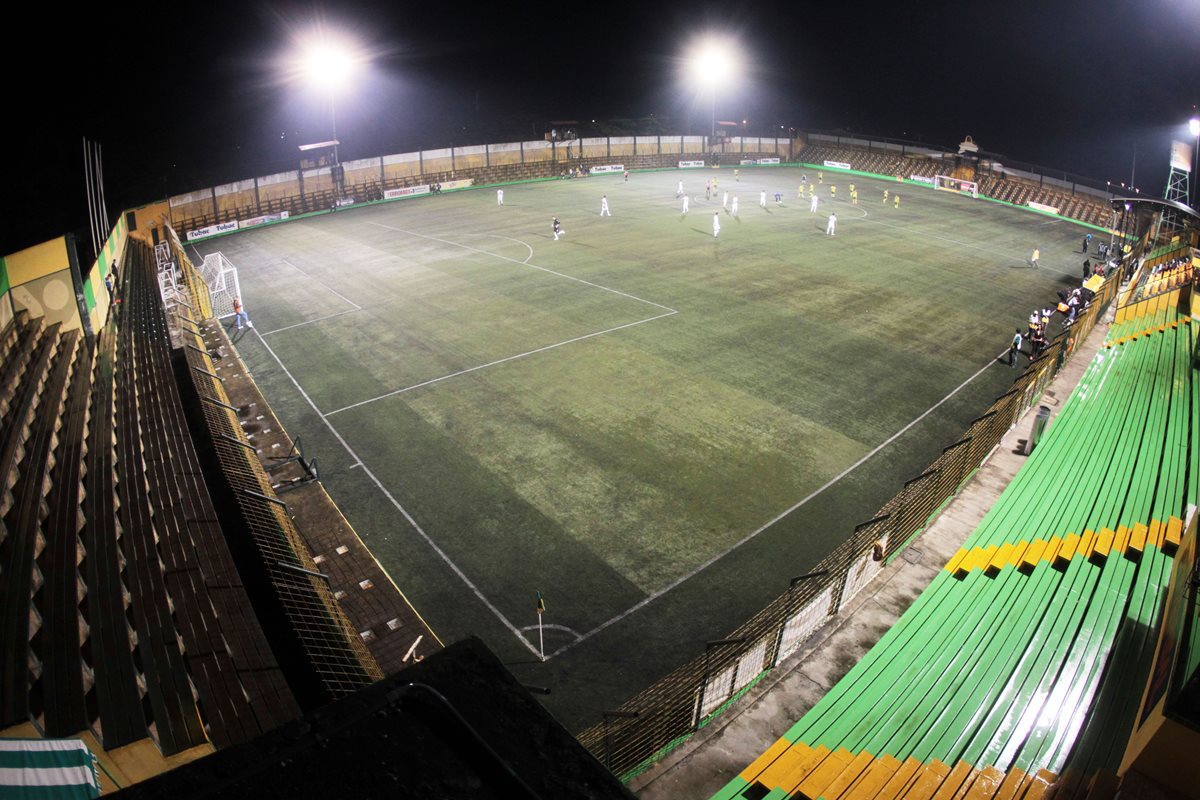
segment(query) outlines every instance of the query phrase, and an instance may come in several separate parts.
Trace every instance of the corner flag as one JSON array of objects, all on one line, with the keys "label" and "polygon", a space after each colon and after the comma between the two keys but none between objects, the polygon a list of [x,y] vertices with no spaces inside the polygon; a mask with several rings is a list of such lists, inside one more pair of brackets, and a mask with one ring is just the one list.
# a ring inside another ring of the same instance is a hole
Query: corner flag
[{"label": "corner flag", "polygon": [[546,609],[544,599],[539,590],[536,594],[537,601],[536,608],[537,613],[540,615],[545,612]]}]

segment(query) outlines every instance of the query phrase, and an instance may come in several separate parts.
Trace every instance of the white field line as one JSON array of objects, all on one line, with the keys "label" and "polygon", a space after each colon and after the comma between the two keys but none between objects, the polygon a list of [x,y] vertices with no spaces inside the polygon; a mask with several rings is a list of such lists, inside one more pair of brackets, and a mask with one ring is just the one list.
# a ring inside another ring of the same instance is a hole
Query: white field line
[{"label": "white field line", "polygon": [[703,571],[753,539],[839,482],[892,443],[963,389],[994,364],[1005,354],[1005,350],[933,405],[879,445],[816,490],[756,529],[724,551],[716,555],[666,586],[652,593],[638,603],[587,632],[574,641],[545,656],[547,661],[562,654],[610,626],[624,619]]},{"label": "white field line", "polygon": [[324,288],[350,305],[356,310],[362,310],[361,306],[347,298],[327,284],[314,277],[309,273],[285,259],[280,259],[283,263],[300,272],[314,282],[320,285]]},{"label": "white field line", "polygon": [[550,629],[564,631],[577,639],[581,638],[581,635],[573,629],[566,626],[555,624],[546,623],[540,626],[536,624],[527,626],[520,628],[522,632],[537,630],[541,627],[545,629]]},{"label": "white field line", "polygon": [[531,263],[527,260],[523,261],[519,260],[448,240],[375,222],[369,220],[368,224],[389,230],[438,242],[525,266],[608,292],[615,294],[671,312],[677,313],[675,309],[628,293],[592,282]]},{"label": "white field line", "polygon": [[538,651],[524,636],[480,590],[423,529],[350,446],[340,433],[320,411],[307,393],[262,336],[258,335],[259,340],[297,389],[305,400],[320,417],[326,426],[356,463],[377,487],[428,545],[451,569],[472,592],[515,637],[534,655],[540,655]]},{"label": "white field line", "polygon": [[355,312],[355,309],[348,309],[343,311],[275,329],[268,331],[262,332],[262,336],[270,335],[300,327],[331,319]]},{"label": "white field line", "polygon": [[673,310],[666,313],[583,335],[514,355],[509,356],[425,381],[327,412],[325,416],[330,416],[384,399],[490,367],[554,349],[570,344],[650,322],[677,314],[679,312]]}]

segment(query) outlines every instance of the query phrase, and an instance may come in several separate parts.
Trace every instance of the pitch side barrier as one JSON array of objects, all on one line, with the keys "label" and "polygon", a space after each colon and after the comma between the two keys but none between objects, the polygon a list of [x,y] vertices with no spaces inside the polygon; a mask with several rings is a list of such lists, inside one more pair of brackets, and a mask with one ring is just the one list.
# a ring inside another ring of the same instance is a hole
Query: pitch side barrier
[{"label": "pitch side barrier", "polygon": [[338,171],[329,166],[286,171],[175,195],[168,199],[171,223],[189,241],[304,216],[372,202],[433,194],[476,186],[505,184],[522,180],[558,177],[573,169],[593,170],[601,166],[621,172],[627,169],[676,166],[684,162],[787,159],[803,143],[793,139],[770,137],[737,137],[717,146],[704,136],[658,135],[506,143],[447,148],[381,156],[342,162]]},{"label": "pitch side barrier", "polygon": [[895,558],[933,519],[998,446],[1002,437],[1040,398],[1047,386],[1078,348],[1116,296],[1120,278],[1115,275],[1101,286],[1093,301],[1014,382],[1008,392],[1000,396],[928,468],[909,481],[871,519],[857,526],[846,540],[806,574],[796,577],[775,600],[723,639],[710,642],[694,659],[608,713],[578,739],[624,781],[631,780],[708,724],[765,675],[798,650],[825,624],[836,617],[888,562]]},{"label": "pitch side barrier", "polygon": [[[781,166],[792,166],[888,181],[932,190],[936,187],[931,183],[921,180],[893,175],[887,175],[827,165],[821,165],[804,162],[799,162],[792,164],[785,164]],[[1031,206],[1017,204],[991,197],[979,192],[978,199],[1050,217],[1109,234],[1123,235],[1118,231]]]}]

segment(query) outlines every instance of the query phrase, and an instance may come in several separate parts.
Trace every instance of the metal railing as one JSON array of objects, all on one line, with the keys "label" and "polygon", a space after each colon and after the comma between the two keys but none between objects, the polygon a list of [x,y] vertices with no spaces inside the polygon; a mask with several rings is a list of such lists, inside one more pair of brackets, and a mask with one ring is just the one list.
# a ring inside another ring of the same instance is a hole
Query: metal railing
[{"label": "metal railing", "polygon": [[615,709],[604,714],[602,722],[581,733],[579,740],[623,780],[629,780],[703,727],[757,680],[797,650],[816,631],[839,613],[891,558],[899,554],[985,460],[1006,433],[1035,402],[1117,295],[1119,272],[1109,279],[1074,323],[1065,328],[990,407],[921,474],[912,479],[869,520],[857,526],[846,541],[823,559],[810,573],[795,578],[782,594],[725,638],[708,642],[703,653]]}]

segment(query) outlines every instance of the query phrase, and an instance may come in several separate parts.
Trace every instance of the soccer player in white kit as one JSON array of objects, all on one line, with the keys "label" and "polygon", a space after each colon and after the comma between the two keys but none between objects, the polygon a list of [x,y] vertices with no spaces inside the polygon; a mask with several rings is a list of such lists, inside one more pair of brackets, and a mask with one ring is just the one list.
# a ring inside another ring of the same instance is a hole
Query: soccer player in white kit
[{"label": "soccer player in white kit", "polygon": [[560,222],[558,218],[554,217],[552,222],[552,226],[554,238],[555,241],[559,240],[561,235],[565,235],[565,231],[562,230]]},{"label": "soccer player in white kit", "polygon": [[679,180],[677,187],[677,198],[684,195],[684,191],[683,182]]},{"label": "soccer player in white kit", "polygon": [[719,212],[714,211],[713,222],[713,233],[714,239],[718,237],[720,230]]},{"label": "soccer player in white kit", "polygon": [[731,213],[734,217],[738,215],[738,210],[739,204],[738,197],[735,195],[732,199]]},{"label": "soccer player in white kit", "polygon": [[504,205],[504,189],[497,189],[497,204],[500,206]]},{"label": "soccer player in white kit", "polygon": [[729,195],[728,190],[723,193],[722,208],[728,208]]},{"label": "soccer player in white kit", "polygon": [[836,221],[837,223],[836,213],[831,213],[828,219],[827,225],[826,234],[831,236],[835,235]]},{"label": "soccer player in white kit", "polygon": [[818,204],[819,200],[817,195],[814,193],[812,196],[810,206],[810,212],[815,213],[818,209]]},{"label": "soccer player in white kit", "polygon": [[685,215],[689,212],[689,195],[683,195],[682,209],[681,213]]},{"label": "soccer player in white kit", "polygon": [[765,190],[760,190],[760,207],[766,208],[766,194]]},{"label": "soccer player in white kit", "polygon": [[607,198],[605,194],[602,198],[601,210],[600,215],[604,217],[606,215],[612,217]]}]

